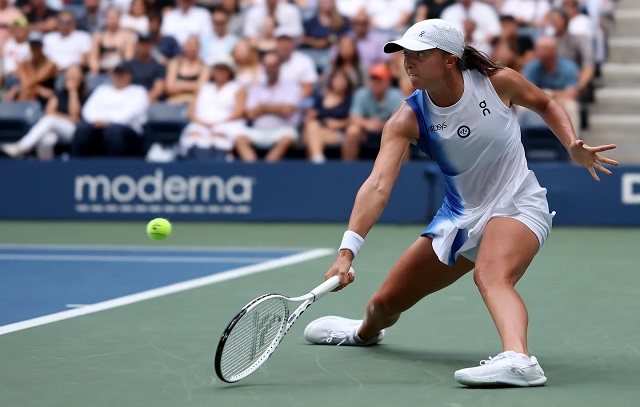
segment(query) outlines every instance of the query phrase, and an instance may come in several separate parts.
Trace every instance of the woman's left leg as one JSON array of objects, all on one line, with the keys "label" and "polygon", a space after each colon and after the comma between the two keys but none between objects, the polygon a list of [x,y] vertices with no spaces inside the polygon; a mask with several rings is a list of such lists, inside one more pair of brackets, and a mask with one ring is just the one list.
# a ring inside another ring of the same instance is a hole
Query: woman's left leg
[{"label": "woman's left leg", "polygon": [[524,223],[512,218],[501,217],[490,220],[485,228],[476,262],[474,273],[474,280],[491,315],[502,340],[503,351],[512,351],[523,354],[528,355],[527,336],[528,314],[524,302],[514,287],[523,275],[539,249],[539,241],[535,234]]}]

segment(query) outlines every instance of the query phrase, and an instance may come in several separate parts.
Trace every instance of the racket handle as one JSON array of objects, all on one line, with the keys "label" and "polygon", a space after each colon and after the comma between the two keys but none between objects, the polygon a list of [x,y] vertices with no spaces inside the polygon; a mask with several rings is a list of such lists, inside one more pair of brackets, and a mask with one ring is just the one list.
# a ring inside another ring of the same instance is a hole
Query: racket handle
[{"label": "racket handle", "polygon": [[[327,280],[323,283],[311,291],[314,296],[316,301],[335,289],[340,285],[339,281],[339,277],[336,275]],[[354,268],[350,268],[349,273],[355,274]]]}]

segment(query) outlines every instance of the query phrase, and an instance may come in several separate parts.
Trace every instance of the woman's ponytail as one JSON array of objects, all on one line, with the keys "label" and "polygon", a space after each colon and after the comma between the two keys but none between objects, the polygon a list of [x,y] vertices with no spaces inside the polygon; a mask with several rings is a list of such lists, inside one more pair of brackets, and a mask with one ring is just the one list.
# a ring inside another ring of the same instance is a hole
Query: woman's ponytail
[{"label": "woman's ponytail", "polygon": [[491,60],[487,55],[470,46],[466,46],[463,53],[462,58],[458,60],[458,67],[460,70],[475,69],[483,75],[486,76],[490,76],[504,68],[504,66]]}]

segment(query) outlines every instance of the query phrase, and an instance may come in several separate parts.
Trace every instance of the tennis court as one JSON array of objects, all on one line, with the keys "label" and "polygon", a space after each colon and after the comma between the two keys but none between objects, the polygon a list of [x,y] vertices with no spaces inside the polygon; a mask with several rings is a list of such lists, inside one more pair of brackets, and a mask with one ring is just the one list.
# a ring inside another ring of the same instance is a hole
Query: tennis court
[{"label": "tennis court", "polygon": [[376,225],[355,264],[358,281],[343,292],[331,294],[310,308],[293,328],[271,359],[250,377],[234,385],[223,384],[214,376],[213,359],[217,342],[229,319],[252,298],[267,292],[301,295],[320,282],[343,232],[343,224],[176,223],[170,240],[155,243],[145,236],[143,222],[43,222],[0,222],[0,328],[48,315],[76,316],[0,335],[0,407],[53,406],[387,406],[637,406],[640,395],[640,318],[639,229],[556,228],[518,287],[530,310],[530,351],[539,358],[549,380],[545,388],[469,390],[455,383],[452,372],[500,352],[499,339],[470,275],[453,286],[429,298],[407,313],[380,346],[369,348],[324,347],[305,344],[301,334],[307,321],[327,313],[359,318],[366,300],[382,281],[389,267],[422,230],[423,226]]}]

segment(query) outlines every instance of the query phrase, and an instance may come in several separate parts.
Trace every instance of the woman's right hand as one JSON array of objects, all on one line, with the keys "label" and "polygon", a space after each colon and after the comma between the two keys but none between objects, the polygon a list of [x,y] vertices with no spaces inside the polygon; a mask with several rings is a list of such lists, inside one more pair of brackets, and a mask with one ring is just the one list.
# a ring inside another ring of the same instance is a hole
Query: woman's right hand
[{"label": "woman's right hand", "polygon": [[330,278],[338,274],[340,281],[340,286],[332,291],[338,291],[342,289],[351,283],[355,280],[355,276],[353,273],[349,273],[350,267],[351,269],[353,259],[353,255],[351,251],[346,249],[341,251],[336,260],[329,270],[325,275],[325,280]]}]

